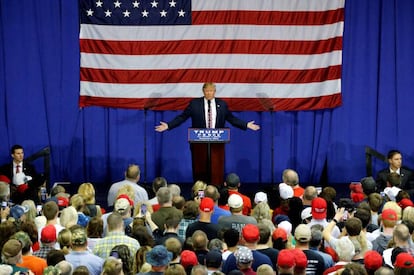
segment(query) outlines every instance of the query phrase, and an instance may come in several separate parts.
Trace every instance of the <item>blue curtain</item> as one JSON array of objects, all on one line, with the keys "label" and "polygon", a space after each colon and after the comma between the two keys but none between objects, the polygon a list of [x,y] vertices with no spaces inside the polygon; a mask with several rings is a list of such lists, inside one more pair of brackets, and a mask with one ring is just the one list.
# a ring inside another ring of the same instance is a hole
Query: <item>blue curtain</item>
[{"label": "blue curtain", "polygon": [[[51,147],[51,181],[69,181],[76,183],[88,181],[105,186],[123,177],[123,172],[128,164],[137,162],[142,168],[142,181],[151,182],[154,177],[164,175],[170,182],[183,183],[192,183],[190,150],[186,139],[189,122],[174,130],[160,134],[154,131],[154,126],[161,121],[167,121],[179,113],[174,111],[161,112],[93,107],[82,109],[78,108],[79,82],[79,46],[78,42],[79,18],[77,1],[49,0],[0,1],[0,113],[0,163],[10,162],[9,148],[16,143],[23,145],[28,155],[47,146]],[[343,106],[332,110],[293,112],[241,112],[235,114],[246,120],[254,120],[263,127],[259,132],[243,131],[232,128],[232,140],[226,147],[226,172],[237,172],[245,183],[279,183],[284,168],[292,168],[298,170],[302,183],[319,184],[326,163],[329,184],[347,183],[365,177],[365,164],[364,147],[368,145],[383,153],[394,147],[403,151],[405,165],[414,167],[412,141],[413,131],[410,121],[414,119],[412,86],[414,88],[413,67],[414,0],[382,0],[372,1],[346,0],[342,80]],[[374,163],[376,171],[383,167],[384,163]]]}]

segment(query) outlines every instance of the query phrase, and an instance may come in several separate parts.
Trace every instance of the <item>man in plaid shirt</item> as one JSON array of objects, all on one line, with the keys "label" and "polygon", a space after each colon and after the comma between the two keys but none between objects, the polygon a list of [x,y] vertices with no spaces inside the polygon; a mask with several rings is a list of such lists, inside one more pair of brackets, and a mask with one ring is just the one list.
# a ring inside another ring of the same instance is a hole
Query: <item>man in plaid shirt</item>
[{"label": "man in plaid shirt", "polygon": [[135,239],[125,235],[124,227],[124,223],[121,215],[115,212],[110,215],[109,216],[107,221],[108,225],[108,232],[104,238],[98,241],[93,250],[94,254],[104,259],[105,259],[109,256],[111,251],[114,246],[118,245],[123,244],[127,245],[130,251],[132,257],[135,255],[140,246],[139,242]]}]

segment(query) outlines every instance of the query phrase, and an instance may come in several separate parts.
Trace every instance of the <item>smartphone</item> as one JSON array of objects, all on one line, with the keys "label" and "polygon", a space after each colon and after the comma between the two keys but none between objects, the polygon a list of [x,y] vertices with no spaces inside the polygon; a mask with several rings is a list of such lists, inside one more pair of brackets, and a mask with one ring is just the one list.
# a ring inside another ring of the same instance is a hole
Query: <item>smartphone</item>
[{"label": "smartphone", "polygon": [[145,215],[147,211],[147,207],[146,204],[141,204],[141,211],[142,215]]},{"label": "smartphone", "polygon": [[37,214],[40,216],[42,213],[42,205],[38,205],[36,206],[37,212]]},{"label": "smartphone", "polygon": [[2,201],[1,206],[2,209],[5,209],[8,205],[7,201]]},{"label": "smartphone", "polygon": [[198,196],[200,199],[204,198],[204,190],[199,190],[198,192]]},{"label": "smartphone", "polygon": [[343,221],[346,221],[349,217],[349,213],[346,209],[344,212],[343,219],[342,217]]}]

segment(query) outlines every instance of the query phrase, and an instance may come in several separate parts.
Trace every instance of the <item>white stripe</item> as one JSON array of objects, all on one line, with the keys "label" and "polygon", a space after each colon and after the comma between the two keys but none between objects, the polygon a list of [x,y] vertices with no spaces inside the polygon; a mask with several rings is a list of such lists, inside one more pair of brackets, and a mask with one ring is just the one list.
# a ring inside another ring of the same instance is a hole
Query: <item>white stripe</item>
[{"label": "white stripe", "polygon": [[[251,84],[229,83],[217,83],[217,91],[216,96],[221,98],[300,98],[315,97],[340,93],[341,80],[330,80],[324,82],[301,84]],[[202,83],[156,84],[114,84],[98,83],[81,81],[81,95],[86,96],[126,98],[156,98],[195,97],[202,96]]]},{"label": "white stripe", "polygon": [[310,55],[288,55],[232,54],[221,54],[163,55],[137,56],[119,55],[99,54],[81,53],[81,67],[88,68],[115,69],[137,70],[166,69],[257,69],[305,69],[324,68],[329,66],[341,64],[341,59],[342,51],[336,51],[329,53]]},{"label": "white stripe", "polygon": [[260,10],[265,11],[269,10],[292,11],[318,11],[333,10],[344,7],[345,0],[255,0],[204,0],[206,1],[198,0],[192,0],[192,10]]},{"label": "white stripe", "polygon": [[238,25],[220,25],[219,27],[215,25],[201,25],[187,26],[183,25],[177,26],[123,26],[97,25],[81,24],[80,39],[94,39],[99,40],[101,39],[119,41],[164,41],[169,40],[173,41],[186,40],[207,40],[211,39],[224,40],[287,40],[300,41],[304,40],[311,41],[328,39],[335,37],[339,37],[343,35],[343,21],[336,23],[317,26],[298,26]]}]

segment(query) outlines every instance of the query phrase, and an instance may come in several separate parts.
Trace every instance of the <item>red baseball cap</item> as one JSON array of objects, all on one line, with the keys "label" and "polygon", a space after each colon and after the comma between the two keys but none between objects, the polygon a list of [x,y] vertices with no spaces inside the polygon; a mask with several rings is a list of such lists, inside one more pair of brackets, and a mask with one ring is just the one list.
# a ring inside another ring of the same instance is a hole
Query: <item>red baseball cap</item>
[{"label": "red baseball cap", "polygon": [[414,207],[414,203],[409,199],[407,198],[405,198],[401,200],[398,204],[402,209],[404,209],[409,206]]},{"label": "red baseball cap", "polygon": [[8,184],[10,184],[10,180],[7,176],[3,175],[0,175],[0,182],[4,182]]},{"label": "red baseball cap", "polygon": [[382,220],[395,221],[399,220],[398,219],[398,216],[395,210],[388,208],[389,209],[384,209],[381,214]]},{"label": "red baseball cap", "polygon": [[369,270],[374,271],[380,268],[383,264],[383,262],[382,255],[378,253],[378,252],[374,250],[369,250],[371,251],[367,251],[364,256],[364,264],[365,268]]},{"label": "red baseball cap", "polygon": [[212,212],[214,209],[214,205],[215,205],[214,201],[210,198],[208,197],[204,197],[201,201],[199,207],[200,211],[207,212]]},{"label": "red baseball cap", "polygon": [[300,249],[296,248],[291,250],[294,255],[295,261],[295,268],[302,269],[306,269],[307,265],[307,258],[306,254]]},{"label": "red baseball cap", "polygon": [[394,266],[395,267],[408,269],[410,268],[414,268],[414,257],[410,254],[406,252],[401,252],[403,253],[398,254],[395,261]]},{"label": "red baseball cap", "polygon": [[260,236],[259,228],[255,225],[252,224],[248,224],[244,226],[242,230],[242,235],[245,240],[250,243],[251,243],[255,242],[259,240]]},{"label": "red baseball cap", "polygon": [[194,251],[188,250],[182,250],[180,259],[181,258],[180,262],[183,267],[186,268],[190,266],[194,266],[198,264],[198,260],[196,255]]},{"label": "red baseball cap", "polygon": [[316,198],[314,198],[311,203],[312,211],[312,217],[315,219],[325,219],[327,214],[327,203],[325,199],[318,197]]},{"label": "red baseball cap", "polygon": [[57,240],[56,235],[56,229],[54,225],[51,224],[44,227],[41,232],[41,242],[48,243],[54,242]]},{"label": "red baseball cap", "polygon": [[129,196],[125,194],[123,194],[119,195],[116,199],[117,200],[121,198],[127,199],[131,207],[135,206],[134,205],[134,202]]},{"label": "red baseball cap", "polygon": [[282,268],[291,268],[295,266],[295,256],[291,250],[289,249],[282,249],[279,253],[277,261],[277,265]]},{"label": "red baseball cap", "polygon": [[272,236],[273,240],[278,240],[276,239],[280,238],[284,241],[287,241],[287,233],[284,229],[279,227],[280,228],[276,228],[273,232]]}]

